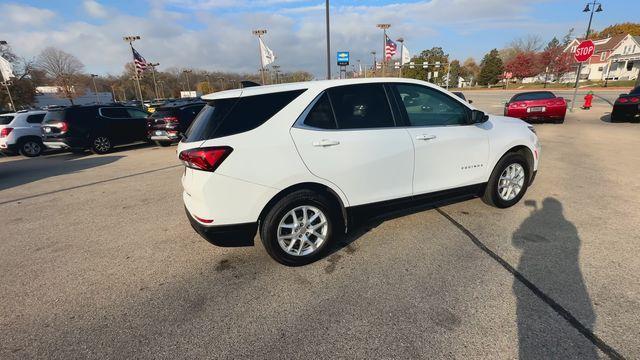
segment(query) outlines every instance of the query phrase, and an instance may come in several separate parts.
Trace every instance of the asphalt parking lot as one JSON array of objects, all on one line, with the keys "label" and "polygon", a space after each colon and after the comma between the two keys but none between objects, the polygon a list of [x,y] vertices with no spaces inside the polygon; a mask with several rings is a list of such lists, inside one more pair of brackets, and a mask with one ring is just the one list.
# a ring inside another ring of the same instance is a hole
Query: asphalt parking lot
[{"label": "asphalt parking lot", "polygon": [[[609,104],[599,99],[590,111],[575,110],[563,125],[545,124],[536,126],[544,149],[537,179],[520,203],[507,210],[492,209],[477,199],[424,209],[411,209],[372,220],[344,239],[326,258],[305,267],[288,268],[271,261],[259,242],[252,248],[226,249],[210,245],[193,232],[183,212],[179,181],[182,168],[176,159],[175,147],[131,146],[103,156],[60,153],[33,159],[18,157],[0,159],[0,358],[408,358],[591,359],[613,357],[640,358],[640,234],[640,188],[638,158],[640,124],[608,123]],[[501,99],[510,98],[512,91],[474,91],[467,94],[477,107],[492,113],[502,113]],[[621,90],[601,93],[604,98],[615,97]]]}]

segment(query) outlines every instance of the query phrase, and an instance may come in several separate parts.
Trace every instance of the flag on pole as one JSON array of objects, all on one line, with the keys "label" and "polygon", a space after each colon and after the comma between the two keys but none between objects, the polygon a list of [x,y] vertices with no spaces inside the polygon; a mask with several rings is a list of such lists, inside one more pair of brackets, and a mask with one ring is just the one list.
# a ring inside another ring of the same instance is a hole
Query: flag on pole
[{"label": "flag on pole", "polygon": [[266,46],[262,40],[263,39],[259,37],[260,48],[262,65],[265,66],[270,64],[274,62],[275,60],[275,55],[273,51],[268,47]]},{"label": "flag on pole", "polygon": [[409,51],[405,45],[403,44],[402,43],[401,55],[402,53],[401,64],[402,65],[409,63],[411,59],[411,56]]},{"label": "flag on pole", "polygon": [[139,74],[143,72],[148,68],[150,67],[149,63],[132,47],[133,57],[136,70],[136,73]]},{"label": "flag on pole", "polygon": [[12,67],[9,61],[0,56],[0,73],[2,76],[2,80],[6,82],[10,80],[10,78],[14,77],[14,75],[12,71]]},{"label": "flag on pole", "polygon": [[387,61],[391,59],[397,52],[397,44],[394,42],[387,36],[386,38],[385,53],[385,58]]}]

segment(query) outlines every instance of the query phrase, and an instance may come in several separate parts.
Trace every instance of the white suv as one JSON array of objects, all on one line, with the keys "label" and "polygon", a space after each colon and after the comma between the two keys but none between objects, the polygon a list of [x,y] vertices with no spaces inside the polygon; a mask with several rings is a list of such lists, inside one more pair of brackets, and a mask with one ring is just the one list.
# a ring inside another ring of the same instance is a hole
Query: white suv
[{"label": "white suv", "polygon": [[39,156],[44,149],[41,137],[41,123],[46,113],[45,111],[20,111],[16,113],[8,113],[0,115],[0,151],[6,154],[15,154],[19,153],[25,156],[32,157]]},{"label": "white suv", "polygon": [[277,261],[287,265],[301,265],[317,259],[336,237],[347,230],[355,210],[398,202],[431,201],[464,194],[478,194],[489,204],[502,208],[512,206],[520,200],[533,179],[538,167],[539,143],[533,128],[519,119],[486,115],[451,93],[426,82],[396,77],[323,81],[254,87],[220,92],[203,97],[208,103],[195,120],[178,148],[179,158],[186,166],[182,180],[184,202],[189,219],[195,230],[213,244],[224,246],[252,245],[257,228],[268,253]]}]

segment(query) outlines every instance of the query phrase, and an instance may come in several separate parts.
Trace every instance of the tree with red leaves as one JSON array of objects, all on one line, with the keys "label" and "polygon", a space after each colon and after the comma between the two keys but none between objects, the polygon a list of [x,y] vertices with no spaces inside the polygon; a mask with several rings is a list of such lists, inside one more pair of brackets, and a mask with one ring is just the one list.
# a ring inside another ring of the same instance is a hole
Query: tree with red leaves
[{"label": "tree with red leaves", "polygon": [[539,67],[537,65],[537,54],[534,52],[520,52],[505,64],[505,70],[512,73],[514,77],[520,79],[537,75]]}]

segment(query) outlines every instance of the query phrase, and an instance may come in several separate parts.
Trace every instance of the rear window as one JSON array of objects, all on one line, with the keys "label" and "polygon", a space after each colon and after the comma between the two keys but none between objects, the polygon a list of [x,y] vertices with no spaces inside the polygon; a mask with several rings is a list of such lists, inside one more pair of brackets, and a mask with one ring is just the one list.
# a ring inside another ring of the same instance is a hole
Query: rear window
[{"label": "rear window", "polygon": [[8,125],[14,118],[14,116],[0,116],[0,125]]},{"label": "rear window", "polygon": [[510,102],[518,101],[537,100],[546,99],[550,99],[555,98],[554,94],[550,92],[531,92],[533,93],[528,93],[518,94],[513,96]]},{"label": "rear window", "polygon": [[155,119],[160,118],[168,117],[171,116],[175,116],[175,110],[172,108],[157,108],[151,115],[151,117]]},{"label": "rear window", "polygon": [[50,123],[62,121],[65,119],[63,110],[60,110],[56,111],[47,111],[44,118],[43,123]]},{"label": "rear window", "polygon": [[242,133],[256,128],[267,121],[306,90],[289,91],[244,97],[214,100],[202,109],[186,133],[187,142],[199,141]]}]

